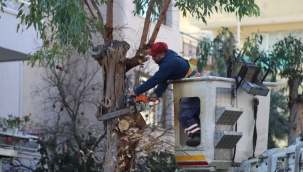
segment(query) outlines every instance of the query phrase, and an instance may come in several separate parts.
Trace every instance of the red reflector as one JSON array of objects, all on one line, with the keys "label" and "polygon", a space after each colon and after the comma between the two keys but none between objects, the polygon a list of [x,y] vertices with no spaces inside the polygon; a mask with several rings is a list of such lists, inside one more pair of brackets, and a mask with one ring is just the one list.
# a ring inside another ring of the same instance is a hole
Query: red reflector
[{"label": "red reflector", "polygon": [[204,161],[205,162],[177,162],[177,165],[181,166],[185,166],[198,165],[208,165],[208,163]]}]

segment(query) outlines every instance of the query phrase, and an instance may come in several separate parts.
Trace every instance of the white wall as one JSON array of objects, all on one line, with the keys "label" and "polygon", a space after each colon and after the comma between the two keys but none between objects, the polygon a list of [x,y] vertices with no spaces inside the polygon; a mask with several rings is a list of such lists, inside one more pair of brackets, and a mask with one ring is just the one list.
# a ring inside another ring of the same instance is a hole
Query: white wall
[{"label": "white wall", "polygon": [[[23,64],[21,61],[17,62],[4,62],[0,63],[0,112],[0,116],[4,117],[10,114],[17,116],[22,116],[22,86]],[[18,22],[20,21],[16,19],[17,11],[15,9],[19,7],[15,4],[8,2],[7,7],[8,8],[4,8],[5,12],[0,14],[1,15],[0,22],[0,47],[5,49],[15,51],[20,53],[27,54],[35,50],[39,43],[36,38],[36,33],[33,28],[30,28],[21,33],[20,31],[25,28],[25,26],[21,26],[18,34],[16,31]],[[3,57],[4,55],[0,53],[0,57],[7,58],[15,58],[13,53],[8,53],[13,55],[10,57]]]},{"label": "white wall", "polygon": [[10,114],[14,115],[15,116],[19,116],[21,111],[20,103],[19,101],[21,98],[20,90],[21,82],[22,82],[20,77],[22,76],[21,70],[22,68],[20,64],[22,62],[3,62],[5,63],[0,63],[0,80],[1,78],[0,85],[0,115],[1,117],[5,117]]},{"label": "white wall", "polygon": [[[17,31],[17,26],[20,21],[19,19],[16,19],[17,12],[16,9],[14,9],[8,8],[5,13],[0,13],[1,16],[0,21],[0,47],[6,48],[7,49],[12,50],[26,54],[27,54],[36,50],[38,48],[37,47],[42,43],[37,40],[37,35],[33,27],[31,27],[27,30],[26,31],[26,26],[20,26],[18,34]],[[25,31],[21,32],[23,28],[24,30]]]}]

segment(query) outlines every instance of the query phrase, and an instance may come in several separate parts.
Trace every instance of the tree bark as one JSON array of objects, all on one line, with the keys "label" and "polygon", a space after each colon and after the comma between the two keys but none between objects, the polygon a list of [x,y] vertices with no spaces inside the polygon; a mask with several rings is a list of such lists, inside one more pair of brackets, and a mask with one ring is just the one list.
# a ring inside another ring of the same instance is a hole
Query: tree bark
[{"label": "tree bark", "polygon": [[[105,159],[103,167],[104,167],[103,171],[108,172],[130,172],[134,164],[135,158],[135,150],[141,138],[146,126],[146,124],[141,114],[129,114],[110,119],[105,121],[107,136],[107,149],[105,153]],[[105,105],[101,108],[100,115],[120,109],[125,108],[124,101],[125,88],[126,84],[125,82],[126,64],[126,54],[129,48],[129,44],[123,41],[121,42],[116,40],[108,42],[103,46],[99,46],[92,55],[99,63],[103,68],[104,76],[103,97],[102,104]],[[123,119],[123,123],[128,123],[129,127],[126,129],[123,127],[117,127]]]},{"label": "tree bark", "polygon": [[298,101],[299,106],[298,113],[298,121],[296,129],[296,131],[295,135],[297,136],[303,132],[303,105],[301,100],[299,103]]},{"label": "tree bark", "polygon": [[301,102],[300,104],[300,102],[296,100],[298,96],[298,90],[299,82],[299,78],[293,78],[288,80],[289,92],[289,100],[288,104],[290,111],[290,121],[288,142],[288,145],[290,145],[295,142],[296,136],[297,138],[297,134],[296,130],[298,125],[299,111]]}]

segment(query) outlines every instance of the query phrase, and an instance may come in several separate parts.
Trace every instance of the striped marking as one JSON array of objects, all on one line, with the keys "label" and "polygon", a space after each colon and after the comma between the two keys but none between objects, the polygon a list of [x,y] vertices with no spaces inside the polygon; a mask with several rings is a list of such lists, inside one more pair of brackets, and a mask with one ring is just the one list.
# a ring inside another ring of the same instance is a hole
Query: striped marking
[{"label": "striped marking", "polygon": [[206,156],[204,155],[193,155],[191,156],[176,156],[176,161],[197,161],[197,160],[201,161],[206,160]]}]

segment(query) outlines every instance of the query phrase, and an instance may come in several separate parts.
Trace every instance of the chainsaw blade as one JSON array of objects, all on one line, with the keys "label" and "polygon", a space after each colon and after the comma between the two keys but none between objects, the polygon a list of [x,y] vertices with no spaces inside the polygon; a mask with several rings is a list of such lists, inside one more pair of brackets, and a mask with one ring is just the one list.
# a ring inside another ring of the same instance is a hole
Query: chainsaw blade
[{"label": "chainsaw blade", "polygon": [[141,102],[137,103],[133,106],[131,106],[127,108],[112,112],[105,114],[96,118],[100,121],[101,121],[113,118],[115,117],[124,115],[129,113],[134,114],[147,110],[151,109],[150,108],[149,104],[148,103],[144,103]]},{"label": "chainsaw blade", "polygon": [[98,117],[97,119],[100,121],[101,121],[112,118],[122,115],[126,114],[130,112],[130,109],[128,108],[124,108],[126,109],[123,109],[116,111],[108,113]]}]

